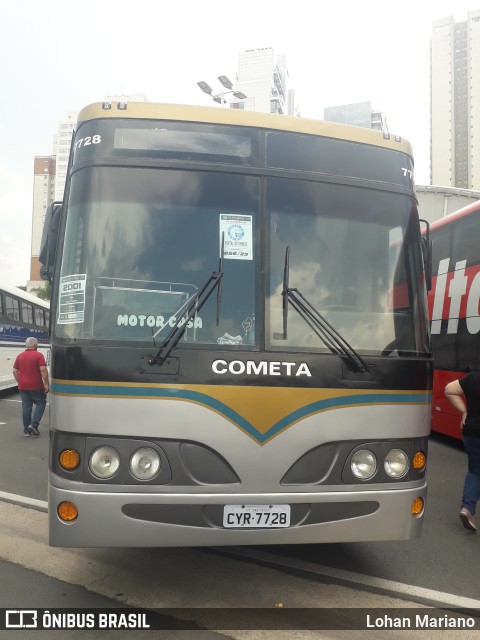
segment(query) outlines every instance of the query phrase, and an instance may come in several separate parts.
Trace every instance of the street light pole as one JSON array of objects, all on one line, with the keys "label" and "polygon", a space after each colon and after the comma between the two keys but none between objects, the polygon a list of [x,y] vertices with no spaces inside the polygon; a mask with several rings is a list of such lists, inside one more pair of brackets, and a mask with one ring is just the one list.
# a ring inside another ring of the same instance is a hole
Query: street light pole
[{"label": "street light pole", "polygon": [[227,76],[223,75],[218,77],[218,79],[223,86],[228,91],[222,90],[218,94],[214,94],[212,89],[205,81],[201,81],[197,82],[198,85],[203,92],[211,96],[214,101],[218,103],[223,107],[226,102],[224,96],[228,94],[233,94],[236,98],[241,99],[246,99],[247,97],[244,93],[239,91],[233,90],[233,83],[229,80]]}]

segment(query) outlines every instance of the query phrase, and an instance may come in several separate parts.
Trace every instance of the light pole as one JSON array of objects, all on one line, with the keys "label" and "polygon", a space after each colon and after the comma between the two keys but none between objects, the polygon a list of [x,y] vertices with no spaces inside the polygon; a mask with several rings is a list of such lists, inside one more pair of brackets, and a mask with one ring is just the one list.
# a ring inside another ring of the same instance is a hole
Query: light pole
[{"label": "light pole", "polygon": [[227,102],[223,97],[228,94],[233,94],[236,98],[241,99],[245,99],[248,97],[242,92],[233,90],[233,84],[226,75],[222,75],[217,78],[226,90],[221,90],[218,94],[214,94],[212,89],[205,81],[201,81],[197,82],[198,85],[203,92],[210,95],[214,101],[218,103],[223,107]]}]

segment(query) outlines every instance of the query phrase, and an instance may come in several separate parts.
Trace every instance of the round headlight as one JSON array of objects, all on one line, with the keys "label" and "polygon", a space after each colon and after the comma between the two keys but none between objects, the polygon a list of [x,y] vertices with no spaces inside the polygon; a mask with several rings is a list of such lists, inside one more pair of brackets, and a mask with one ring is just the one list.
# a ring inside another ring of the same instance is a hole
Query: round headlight
[{"label": "round headlight", "polygon": [[145,447],[137,450],[133,455],[130,461],[130,469],[131,473],[136,479],[143,480],[150,480],[157,474],[161,465],[160,455],[152,448]]},{"label": "round headlight", "polygon": [[358,450],[353,456],[351,462],[351,469],[353,474],[358,478],[363,480],[371,478],[375,473],[377,468],[377,464],[375,456],[370,450]]},{"label": "round headlight", "polygon": [[120,465],[120,456],[114,448],[107,446],[102,446],[93,451],[90,457],[89,466],[92,474],[101,479],[107,479],[113,477],[117,471]]},{"label": "round headlight", "polygon": [[409,468],[409,463],[408,458],[405,452],[399,449],[393,449],[386,455],[384,464],[385,472],[392,478],[401,478],[406,474]]}]

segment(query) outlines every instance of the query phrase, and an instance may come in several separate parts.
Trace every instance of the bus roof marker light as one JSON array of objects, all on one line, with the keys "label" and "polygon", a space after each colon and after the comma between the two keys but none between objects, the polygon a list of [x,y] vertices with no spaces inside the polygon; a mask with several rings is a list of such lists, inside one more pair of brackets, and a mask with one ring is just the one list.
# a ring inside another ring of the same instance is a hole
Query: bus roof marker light
[{"label": "bus roof marker light", "polygon": [[103,102],[102,105],[102,109],[105,110],[109,110],[113,107],[112,106],[110,102]]},{"label": "bus roof marker light", "polygon": [[117,105],[117,109],[120,110],[127,110],[127,106],[128,106],[127,102],[118,102]]}]

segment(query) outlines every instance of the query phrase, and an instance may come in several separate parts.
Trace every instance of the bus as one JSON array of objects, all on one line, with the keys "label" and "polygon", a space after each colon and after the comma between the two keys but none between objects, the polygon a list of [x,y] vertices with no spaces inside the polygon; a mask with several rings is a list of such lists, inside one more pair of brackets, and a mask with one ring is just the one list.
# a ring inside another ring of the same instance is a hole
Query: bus
[{"label": "bus", "polygon": [[163,547],[311,543],[409,539],[420,535],[425,508],[427,444],[430,427],[432,370],[426,294],[425,255],[415,197],[411,148],[406,140],[377,131],[294,117],[181,105],[111,102],[88,105],[80,113],[72,141],[63,203],[54,203],[47,214],[41,246],[42,273],[52,281],[52,378],[50,403],[49,544],[62,547]]},{"label": "bus", "polygon": [[432,223],[430,229],[432,248],[432,288],[429,293],[428,299],[431,328],[432,349],[434,356],[434,377],[432,407],[432,430],[461,440],[461,417],[444,395],[445,385],[471,371],[480,370],[480,347],[478,336],[480,329],[479,303],[480,299],[480,253],[478,249],[478,239],[480,235],[480,200]]},{"label": "bus", "polygon": [[25,342],[28,337],[36,337],[39,344],[39,349],[44,355],[48,364],[49,359],[49,303],[16,287],[0,283],[0,391],[16,387],[17,383],[13,375],[13,365],[17,356],[25,349]]}]

